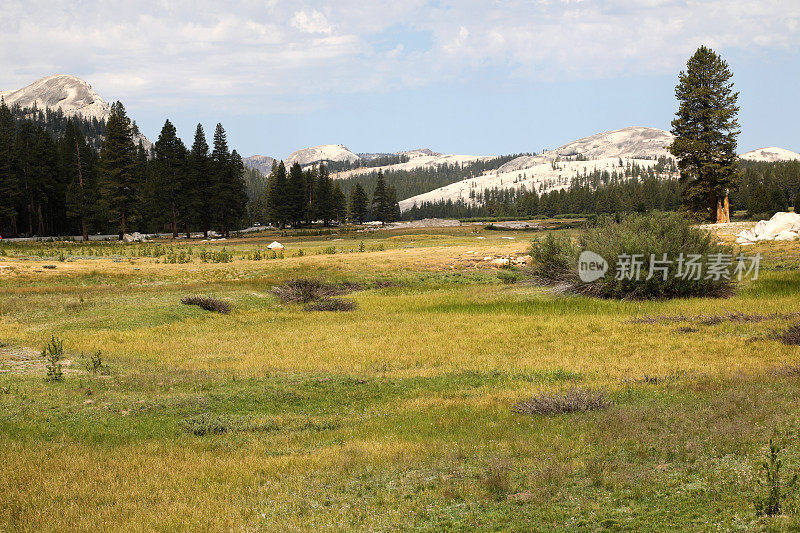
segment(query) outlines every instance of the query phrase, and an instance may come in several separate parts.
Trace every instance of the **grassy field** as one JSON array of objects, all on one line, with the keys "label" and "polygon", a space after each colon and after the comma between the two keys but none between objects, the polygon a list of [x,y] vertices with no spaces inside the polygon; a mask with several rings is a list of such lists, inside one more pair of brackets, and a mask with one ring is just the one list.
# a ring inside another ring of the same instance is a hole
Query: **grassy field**
[{"label": "grassy field", "polygon": [[[754,512],[753,498],[764,493],[762,465],[770,438],[781,444],[784,476],[800,469],[800,348],[782,343],[775,335],[800,320],[800,244],[770,243],[747,249],[765,255],[759,280],[742,284],[733,298],[621,303],[555,295],[517,275],[490,267],[484,257],[522,256],[539,232],[485,231],[480,225],[466,227],[359,233],[347,230],[255,235],[214,242],[168,241],[135,245],[58,243],[0,245],[0,531],[144,530],[329,531],[351,530],[578,531],[617,530],[754,531],[800,528],[789,497],[782,517],[760,518]],[[300,275],[351,286],[356,309],[348,312],[307,311],[302,304],[284,304],[271,293],[273,286]],[[549,416],[515,414],[512,405],[542,391],[556,391],[575,386],[604,390],[613,404],[605,410]],[[64,381],[47,382],[41,349],[53,335],[64,340]],[[210,295],[230,301],[233,311],[226,316],[179,303],[188,295]],[[100,350],[103,363],[96,373],[89,370],[90,355]],[[287,249],[273,255],[265,246],[277,237]]]}]

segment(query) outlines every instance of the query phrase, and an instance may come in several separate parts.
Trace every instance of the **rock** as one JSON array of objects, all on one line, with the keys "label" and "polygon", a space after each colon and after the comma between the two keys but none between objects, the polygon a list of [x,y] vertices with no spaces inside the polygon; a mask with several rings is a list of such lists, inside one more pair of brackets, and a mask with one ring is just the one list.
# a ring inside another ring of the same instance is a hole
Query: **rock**
[{"label": "rock", "polygon": [[146,242],[146,236],[138,232],[134,232],[130,234],[123,234],[123,242],[127,243],[140,242]]},{"label": "rock", "polygon": [[737,243],[743,244],[769,240],[796,240],[800,231],[800,214],[796,213],[780,212],[774,215],[769,221],[761,220],[751,230],[744,230],[737,235]]},{"label": "rock", "polygon": [[494,258],[491,256],[485,256],[483,259],[483,261],[490,261]]},{"label": "rock", "polygon": [[507,258],[498,258],[493,260],[492,259],[491,263],[493,266],[504,267],[509,265],[511,261]]},{"label": "rock", "polygon": [[526,256],[521,256],[517,257],[512,260],[515,265],[525,265],[529,264],[532,260],[532,257],[529,255],[524,255]]},{"label": "rock", "polygon": [[286,248],[282,244],[276,241],[274,241],[266,247],[269,249],[272,250],[283,250]]},{"label": "rock", "polygon": [[793,241],[798,240],[798,233],[794,231],[788,230],[784,230],[774,237],[774,241]]}]

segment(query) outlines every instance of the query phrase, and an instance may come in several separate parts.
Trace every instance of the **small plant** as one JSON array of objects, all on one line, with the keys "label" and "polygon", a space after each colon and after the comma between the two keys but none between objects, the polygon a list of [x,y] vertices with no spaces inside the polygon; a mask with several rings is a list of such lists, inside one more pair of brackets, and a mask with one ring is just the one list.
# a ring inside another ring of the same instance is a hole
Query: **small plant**
[{"label": "small plant", "polygon": [[351,311],[357,308],[357,304],[350,300],[335,298],[328,299],[324,299],[307,305],[304,309],[307,311]]},{"label": "small plant", "polygon": [[361,252],[365,252],[365,244],[363,240],[361,240],[359,246],[358,251]]},{"label": "small plant", "polygon": [[41,352],[42,356],[46,361],[46,368],[47,372],[46,379],[53,382],[61,381],[63,378],[63,374],[61,362],[60,362],[63,357],[63,341],[52,335],[50,341]]},{"label": "small plant", "polygon": [[754,504],[757,516],[775,516],[781,514],[782,502],[794,491],[799,476],[796,473],[787,483],[782,483],[780,471],[782,466],[782,462],[779,456],[781,449],[779,445],[775,443],[770,438],[767,456],[763,463],[765,478],[759,483],[765,490],[765,495],[754,498]]},{"label": "small plant", "polygon": [[231,311],[231,306],[230,302],[212,297],[196,296],[188,296],[181,299],[181,303],[187,305],[195,305],[200,307],[205,310],[225,314],[229,314]]},{"label": "small plant", "polygon": [[554,392],[543,392],[527,400],[522,401],[513,406],[512,411],[522,414],[533,414],[554,415],[573,412],[581,412],[604,409],[611,405],[603,391],[580,387],[573,387],[565,390]]},{"label": "small plant", "polygon": [[103,364],[102,353],[99,349],[97,351],[89,355],[89,361],[87,361],[86,366],[87,370],[95,375],[108,369]]}]

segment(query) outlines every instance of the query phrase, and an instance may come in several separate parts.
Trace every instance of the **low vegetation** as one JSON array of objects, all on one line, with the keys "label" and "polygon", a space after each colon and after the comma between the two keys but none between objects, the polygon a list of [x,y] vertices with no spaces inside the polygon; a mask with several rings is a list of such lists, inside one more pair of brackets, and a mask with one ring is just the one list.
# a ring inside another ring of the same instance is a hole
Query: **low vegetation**
[{"label": "low vegetation", "polygon": [[[491,268],[482,258],[520,256],[535,233],[486,231],[481,227],[286,235],[284,260],[246,259],[277,238],[277,232],[237,237],[218,243],[187,241],[102,246],[104,255],[73,256],[82,244],[54,243],[2,245],[15,254],[1,259],[0,309],[0,487],[0,531],[125,530],[133,517],[154,529],[249,531],[409,530],[418,531],[551,530],[783,531],[800,526],[791,479],[800,465],[800,448],[796,444],[800,391],[797,349],[774,336],[798,323],[800,249],[793,243],[759,243],[749,248],[764,255],[762,274],[727,299],[685,298],[624,301],[558,294],[529,283],[502,283],[497,275],[517,271]],[[780,447],[780,513],[757,515],[755,503],[771,494],[763,464],[766,441],[774,431]],[[179,305],[184,296],[213,294],[235,310],[226,318]],[[270,290],[298,279],[317,279],[311,301],[278,299]],[[46,382],[48,360],[38,348],[60,340],[61,382]],[[333,299],[358,303],[354,312],[305,312],[306,305],[329,305]],[[199,262],[200,249],[232,252],[232,262]],[[59,248],[68,258],[54,270],[41,269],[48,255]],[[162,261],[191,247],[192,263]],[[561,237],[579,238],[576,230],[559,230]],[[317,253],[335,243],[337,254]]]},{"label": "low vegetation", "polygon": [[198,306],[205,310],[215,312],[222,314],[229,314],[231,311],[231,305],[229,301],[224,300],[208,296],[187,296],[181,299],[181,304]]},{"label": "low vegetation", "polygon": [[[731,247],[719,243],[717,238],[705,231],[697,228],[679,214],[664,213],[653,215],[632,215],[623,217],[618,221],[611,218],[601,219],[595,226],[580,233],[577,244],[567,237],[559,237],[549,234],[543,239],[535,242],[531,250],[534,261],[533,273],[541,280],[560,285],[562,290],[590,296],[619,299],[662,299],[692,297],[717,297],[730,295],[732,291],[732,273],[735,264],[729,268],[727,275],[709,275],[715,258],[733,262],[733,251]],[[592,252],[607,262],[607,271],[603,277],[587,283],[579,278],[578,263],[581,252]],[[687,263],[692,256],[696,257],[696,270],[692,270]]]},{"label": "low vegetation", "polygon": [[553,392],[542,392],[528,399],[519,402],[513,406],[513,411],[522,414],[545,415],[556,415],[566,413],[581,412],[599,410],[606,408],[611,404],[604,391],[581,387],[572,387],[564,390]]}]

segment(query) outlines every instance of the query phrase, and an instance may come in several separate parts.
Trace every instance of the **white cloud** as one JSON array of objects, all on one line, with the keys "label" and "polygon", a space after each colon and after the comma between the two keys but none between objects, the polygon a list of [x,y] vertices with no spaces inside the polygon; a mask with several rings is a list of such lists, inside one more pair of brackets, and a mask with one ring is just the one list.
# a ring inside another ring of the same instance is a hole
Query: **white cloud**
[{"label": "white cloud", "polygon": [[[244,1],[223,5],[211,0],[155,2],[36,0],[6,0],[0,25],[0,88],[16,88],[50,73],[73,73],[87,79],[104,96],[165,107],[212,101],[231,108],[277,111],[306,95],[386,90],[482,76],[482,69],[508,73],[509,77],[537,80],[592,79],[612,76],[675,73],[699,44],[708,44],[723,51],[746,50],[767,54],[772,50],[797,52],[800,45],[800,2],[793,0],[551,0],[528,1],[442,0],[432,7],[426,0],[384,3],[349,0]],[[430,36],[428,50],[404,41],[407,33]]]},{"label": "white cloud", "polygon": [[332,29],[324,15],[315,10],[307,11],[302,11],[296,12],[293,17],[291,23],[292,26],[302,31],[309,33],[319,33],[330,34]]}]

